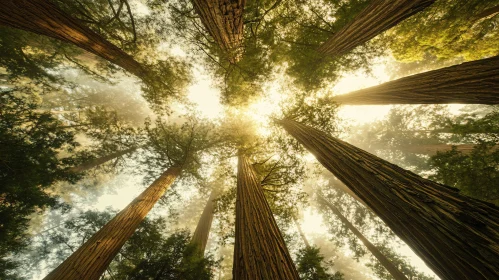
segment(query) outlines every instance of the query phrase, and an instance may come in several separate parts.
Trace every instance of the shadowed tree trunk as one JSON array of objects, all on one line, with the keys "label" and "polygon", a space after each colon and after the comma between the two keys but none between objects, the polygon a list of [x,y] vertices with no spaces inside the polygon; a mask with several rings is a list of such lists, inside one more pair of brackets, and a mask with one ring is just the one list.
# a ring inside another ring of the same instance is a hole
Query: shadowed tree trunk
[{"label": "shadowed tree trunk", "polygon": [[342,215],[340,211],[331,203],[318,193],[317,195],[319,202],[328,207],[341,221],[364,245],[371,253],[390,274],[394,279],[399,280],[409,280],[388,258],[380,252],[378,248],[371,243],[352,223],[350,223],[346,217]]},{"label": "shadowed tree trunk", "polygon": [[293,220],[297,228],[298,232],[301,237],[307,248],[311,246],[310,245],[304,233],[303,232],[301,227],[298,221],[294,216],[293,219]]},{"label": "shadowed tree trunk", "polygon": [[475,18],[475,20],[480,20],[480,19],[488,17],[496,14],[499,13],[499,5],[496,6],[491,8],[490,8],[477,15]]},{"label": "shadowed tree trunk", "polygon": [[76,251],[54,270],[43,279],[46,280],[53,280],[58,279],[62,280],[75,279],[98,280],[124,244],[130,237],[151,209],[180,174],[181,169],[177,167],[172,167],[167,170],[157,179],[143,192],[101,229],[96,233]]},{"label": "shadowed tree trunk", "polygon": [[192,238],[191,243],[196,245],[198,254],[203,257],[205,251],[211,228],[214,215],[214,203],[213,201],[216,197],[215,191],[212,191],[210,196],[203,211]]},{"label": "shadowed tree trunk", "polygon": [[313,154],[323,166],[331,172],[368,205],[370,209],[382,219],[405,243],[411,247],[440,278],[449,280],[462,279],[499,279],[499,247],[496,243],[499,239],[499,208],[495,205],[460,195],[456,189],[428,180],[379,158],[345,142],[329,136],[318,130],[290,120],[282,120],[278,123]]},{"label": "shadowed tree trunk", "polygon": [[448,104],[452,103],[467,104],[499,104],[499,56],[489,58],[465,63],[406,77],[376,86],[352,92],[347,94],[334,97],[333,100],[341,104],[350,105],[376,105],[399,104]]},{"label": "shadowed tree trunk", "polygon": [[246,0],[191,0],[195,9],[203,24],[220,48],[229,54],[229,57],[232,63],[237,62],[240,58],[241,54],[240,49],[243,38],[243,13]]},{"label": "shadowed tree trunk", "polygon": [[326,55],[340,55],[350,51],[356,47],[368,41],[384,31],[388,30],[407,18],[423,10],[435,2],[435,0],[372,0],[370,4],[362,11],[347,25],[335,34],[319,47],[318,51]]},{"label": "shadowed tree trunk", "polygon": [[58,7],[47,0],[2,0],[0,12],[0,25],[7,26],[24,30],[58,39],[75,45],[85,50],[95,54],[137,76],[143,78],[145,74],[144,68],[129,55],[90,29],[74,18],[60,10]]},{"label": "shadowed tree trunk", "polygon": [[133,147],[128,149],[107,155],[103,157],[94,159],[77,166],[73,167],[68,170],[68,172],[74,173],[78,173],[90,170],[91,169],[107,162],[127,154],[133,152],[139,148],[137,147]]},{"label": "shadowed tree trunk", "polygon": [[263,190],[253,168],[245,155],[240,154],[238,160],[237,187],[236,216],[235,241],[234,253],[233,276],[234,280],[265,280],[269,279],[278,280],[299,280],[299,277],[283,238],[274,219],[273,215],[264,195]]}]

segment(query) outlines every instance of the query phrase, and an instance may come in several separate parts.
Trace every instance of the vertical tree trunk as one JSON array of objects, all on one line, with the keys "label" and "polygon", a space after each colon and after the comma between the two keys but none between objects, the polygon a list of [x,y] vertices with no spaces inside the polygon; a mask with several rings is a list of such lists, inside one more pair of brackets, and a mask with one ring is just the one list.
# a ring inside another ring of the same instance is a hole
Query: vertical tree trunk
[{"label": "vertical tree trunk", "polygon": [[265,198],[262,188],[253,168],[246,157],[240,153],[238,161],[237,188],[236,215],[235,242],[234,253],[233,276],[234,280],[265,280],[269,279],[276,280],[299,280],[299,277],[283,238],[277,226],[270,208]]},{"label": "vertical tree trunk", "polygon": [[95,54],[119,66],[133,74],[142,78],[145,74],[144,68],[129,55],[105,39],[101,36],[82,24],[76,19],[67,14],[62,11],[55,5],[46,0],[2,0],[0,12],[0,25],[21,29],[61,40],[75,45],[85,50]]},{"label": "vertical tree trunk", "polygon": [[129,153],[133,152],[139,148],[137,147],[133,147],[122,151],[119,151],[103,157],[94,159],[77,166],[73,167],[68,170],[68,172],[73,173],[78,173],[90,170],[91,169],[105,163],[109,161],[117,158]]},{"label": "vertical tree trunk", "polygon": [[319,47],[318,51],[326,55],[340,55],[348,52],[394,26],[413,15],[423,10],[435,2],[435,0],[372,0],[370,4],[362,11],[347,25],[342,29],[336,33],[323,44]]},{"label": "vertical tree trunk", "polygon": [[191,243],[196,245],[198,254],[203,257],[205,251],[211,228],[214,215],[214,203],[213,201],[216,197],[215,191],[212,191],[210,196],[203,211],[192,238]]},{"label": "vertical tree trunk", "polygon": [[472,104],[499,104],[499,56],[489,58],[465,63],[427,72],[406,77],[376,86],[352,92],[347,94],[334,97],[333,100],[339,103],[347,105],[376,105],[399,104],[447,104],[451,103]]},{"label": "vertical tree trunk", "polygon": [[293,219],[293,220],[297,228],[298,232],[301,237],[307,248],[311,246],[310,245],[304,233],[303,232],[301,227],[298,221],[294,216]]},{"label": "vertical tree trunk", "polygon": [[243,13],[246,0],[191,0],[195,9],[203,24],[220,48],[228,53],[232,63],[237,62],[240,58],[241,53],[239,49],[242,43],[243,37]]},{"label": "vertical tree trunk", "polygon": [[54,280],[58,279],[62,280],[75,279],[98,280],[123,245],[130,237],[148,213],[169,187],[180,174],[181,169],[177,167],[172,167],[167,170],[157,179],[143,192],[101,229],[96,233],[83,245],[54,270],[43,279],[46,280]]},{"label": "vertical tree trunk", "polygon": [[405,242],[419,255],[434,272],[442,278],[451,280],[460,279],[499,279],[499,247],[497,243],[499,239],[499,208],[491,204],[460,195],[457,190],[423,178],[338,139],[329,136],[322,132],[291,120],[283,120],[278,122],[317,158],[319,162],[331,172],[360,198]]},{"label": "vertical tree trunk", "polygon": [[408,279],[388,258],[378,250],[378,248],[371,243],[352,223],[350,223],[346,217],[342,215],[340,211],[331,203],[318,193],[317,195],[319,202],[328,207],[341,221],[364,245],[371,253],[383,266],[392,276],[395,280],[406,280]]}]

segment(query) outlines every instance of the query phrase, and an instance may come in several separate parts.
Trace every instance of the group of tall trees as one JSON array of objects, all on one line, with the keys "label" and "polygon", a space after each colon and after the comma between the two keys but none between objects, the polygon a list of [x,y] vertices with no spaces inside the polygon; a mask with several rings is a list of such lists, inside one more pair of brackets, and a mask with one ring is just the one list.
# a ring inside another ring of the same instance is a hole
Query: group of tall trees
[{"label": "group of tall trees", "polygon": [[[440,279],[496,279],[499,275],[499,217],[497,179],[497,109],[450,116],[441,104],[499,104],[498,7],[497,1],[457,3],[448,0],[268,1],[131,1],[7,0],[0,2],[0,167],[0,278],[17,279],[34,276],[19,268],[23,254],[36,264],[46,264],[47,279],[213,279],[223,263],[207,251],[211,231],[222,243],[233,242],[232,279],[345,279],[340,268],[308,240],[299,223],[300,210],[309,203],[318,206],[338,244],[347,239],[357,260],[370,251],[372,271],[379,277],[390,279],[431,279],[406,262],[391,245],[398,238],[412,249]],[[145,189],[119,213],[83,211],[67,197],[79,188],[82,195],[91,192],[81,183],[100,174],[118,174],[127,168],[127,159],[132,159],[134,172],[144,175]],[[345,72],[368,68],[371,60],[391,50],[395,59],[423,63],[450,59],[453,65],[434,69],[342,95],[334,96],[326,89]],[[426,104],[419,107],[393,109],[388,117],[359,132],[351,142],[379,155],[374,155],[341,139],[337,113],[339,105],[393,105],[398,104]],[[225,106],[224,117],[216,120],[203,119],[185,96],[195,66],[211,72]],[[205,195],[194,233],[174,229],[164,218],[146,217],[157,203],[171,207],[173,201],[194,190]],[[283,103],[273,100],[274,114],[268,118],[268,133],[260,133],[246,105],[265,96],[269,81],[284,74],[292,86]],[[138,97],[110,93],[108,85],[117,86],[129,78],[133,82],[121,86],[121,90],[135,83],[152,110],[134,106]],[[310,152],[329,175],[324,186],[309,186],[310,180],[319,185],[319,177],[304,160]],[[47,213],[63,216],[47,229],[36,228],[36,220]],[[297,231],[305,246],[292,245],[289,229]],[[375,226],[377,238],[368,233],[364,227]],[[218,232],[211,228],[216,217]]]}]

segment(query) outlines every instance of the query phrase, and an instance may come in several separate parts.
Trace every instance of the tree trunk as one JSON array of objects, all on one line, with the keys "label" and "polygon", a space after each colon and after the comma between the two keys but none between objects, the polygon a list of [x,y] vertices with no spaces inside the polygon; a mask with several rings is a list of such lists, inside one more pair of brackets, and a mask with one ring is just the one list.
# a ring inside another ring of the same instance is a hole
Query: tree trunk
[{"label": "tree trunk", "polygon": [[203,24],[220,48],[229,54],[229,57],[232,63],[236,62],[240,59],[241,53],[240,49],[243,39],[243,13],[246,0],[192,0],[192,3]]},{"label": "tree trunk", "polygon": [[46,0],[2,0],[0,12],[0,25],[21,29],[61,40],[75,45],[85,50],[95,54],[110,62],[115,64],[135,75],[142,78],[145,74],[144,68],[129,55],[84,25],[76,19],[67,14],[62,11],[55,5]]},{"label": "tree trunk", "polygon": [[495,205],[460,195],[456,189],[430,181],[379,158],[345,142],[329,136],[322,132],[291,120],[283,120],[278,122],[314,155],[323,166],[331,172],[361,199],[406,243],[411,247],[440,278],[452,280],[459,279],[499,279],[499,247],[497,243],[499,239],[499,208]]},{"label": "tree trunk", "polygon": [[203,257],[205,251],[211,228],[214,215],[214,203],[213,201],[216,197],[215,191],[212,191],[211,194],[203,211],[192,238],[191,243],[196,245],[199,256]]},{"label": "tree trunk", "polygon": [[435,0],[372,0],[370,4],[362,11],[348,24],[336,33],[319,47],[318,51],[323,54],[336,56],[343,54],[352,50],[356,47],[368,41],[383,32],[387,30],[413,15],[423,10],[435,2]]},{"label": "tree trunk", "polygon": [[319,201],[324,205],[331,209],[331,210],[341,221],[364,245],[371,253],[383,266],[391,275],[394,279],[399,280],[409,280],[388,258],[378,250],[378,248],[371,243],[352,223],[350,223],[346,217],[342,215],[340,211],[331,203],[319,194],[317,194]]},{"label": "tree trunk", "polygon": [[68,172],[73,173],[79,173],[90,170],[91,169],[107,162],[111,160],[115,159],[124,155],[132,152],[138,149],[138,147],[134,147],[121,151],[119,151],[103,157],[94,159],[77,166],[73,167],[68,170]]},{"label": "tree trunk", "polygon": [[495,57],[474,61],[406,77],[376,86],[360,90],[347,94],[334,97],[333,100],[341,104],[350,105],[377,105],[400,104],[448,104],[452,103],[467,104],[499,104],[499,55]]},{"label": "tree trunk", "polygon": [[495,14],[499,13],[499,5],[496,6],[488,9],[479,14],[475,17],[475,21],[491,16]]},{"label": "tree trunk", "polygon": [[236,215],[235,242],[234,253],[233,276],[234,280],[265,280],[269,279],[278,280],[299,280],[299,277],[283,238],[274,219],[273,215],[264,195],[263,190],[253,168],[246,157],[240,153],[238,161],[237,188]]},{"label": "tree trunk", "polygon": [[307,248],[311,246],[310,245],[304,233],[303,232],[301,227],[298,221],[294,216],[293,219],[293,220],[297,228],[298,232],[301,237]]},{"label": "tree trunk", "polygon": [[73,279],[98,280],[102,274],[119,251],[123,245],[130,237],[148,213],[165,192],[175,179],[180,175],[181,169],[177,167],[172,167],[167,170],[143,192],[101,229],[96,233],[83,245],[54,270],[43,279],[46,280],[53,280],[58,279],[62,280]]}]

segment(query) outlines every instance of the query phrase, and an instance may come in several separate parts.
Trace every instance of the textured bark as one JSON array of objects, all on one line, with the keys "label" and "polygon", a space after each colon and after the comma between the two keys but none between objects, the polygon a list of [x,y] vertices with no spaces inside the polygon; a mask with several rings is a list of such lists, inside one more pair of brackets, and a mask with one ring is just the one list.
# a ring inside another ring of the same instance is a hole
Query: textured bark
[{"label": "textured bark", "polygon": [[448,104],[452,103],[469,104],[499,104],[499,55],[495,57],[474,61],[406,77],[376,86],[360,90],[347,94],[334,97],[333,100],[339,103],[347,105],[376,105],[399,104]]},{"label": "textured bark", "polygon": [[340,55],[350,51],[356,47],[364,43],[401,22],[411,16],[423,10],[435,2],[435,0],[372,0],[370,4],[362,11],[347,25],[342,29],[336,33],[323,44],[319,47],[318,51],[326,55]]},{"label": "textured bark", "polygon": [[283,120],[278,122],[314,155],[322,165],[331,172],[369,206],[405,243],[411,247],[440,278],[452,280],[459,279],[499,279],[499,208],[495,205],[460,195],[457,190],[423,178],[338,139],[329,136],[318,130],[290,120]]},{"label": "textured bark", "polygon": [[68,172],[73,173],[78,173],[90,170],[91,169],[107,162],[111,160],[115,159],[124,155],[132,152],[138,149],[137,147],[133,147],[128,149],[121,151],[99,158],[94,159],[69,169]]},{"label": "textured bark", "polygon": [[234,280],[265,280],[269,279],[278,280],[299,280],[299,277],[283,238],[274,219],[273,215],[264,195],[263,190],[252,166],[244,155],[240,155],[238,161],[237,188],[236,215],[235,242],[234,252],[233,275]]},{"label": "textured bark", "polygon": [[298,232],[301,237],[307,248],[311,246],[310,245],[304,233],[303,232],[301,227],[297,219],[293,217],[293,220],[297,228]]},{"label": "textured bark", "polygon": [[191,0],[195,9],[203,24],[220,48],[228,53],[232,63],[239,61],[241,54],[241,46],[243,38],[243,13],[246,0]]},{"label": "textured bark", "polygon": [[391,275],[394,279],[399,280],[407,280],[408,278],[375,246],[351,223],[350,223],[346,217],[342,215],[340,211],[331,203],[322,196],[318,194],[319,202],[328,207],[341,221],[364,245],[371,253],[375,257]]},{"label": "textured bark", "polygon": [[216,194],[213,190],[209,198],[203,211],[194,233],[190,244],[196,244],[198,254],[203,257],[205,251],[211,228],[214,215],[214,204],[213,199],[214,201]]},{"label": "textured bark", "polygon": [[143,67],[129,55],[84,25],[76,19],[67,14],[62,11],[55,5],[46,0],[2,0],[0,12],[0,25],[3,25],[28,31],[58,39],[75,45],[85,50],[95,54],[123,68],[133,74],[142,78],[145,74]]},{"label": "textured bark", "polygon": [[167,170],[157,179],[143,192],[101,229],[96,233],[83,245],[47,276],[43,280],[52,280],[59,279],[61,280],[74,279],[98,280],[102,274],[127,240],[128,240],[145,217],[155,204],[162,196],[180,174],[181,169],[177,167],[172,167]]}]

